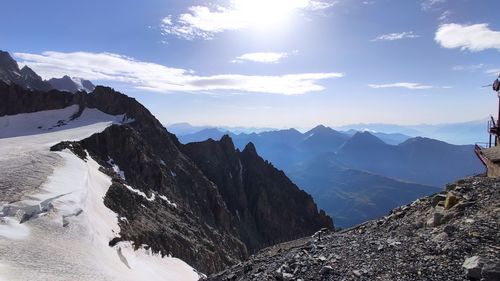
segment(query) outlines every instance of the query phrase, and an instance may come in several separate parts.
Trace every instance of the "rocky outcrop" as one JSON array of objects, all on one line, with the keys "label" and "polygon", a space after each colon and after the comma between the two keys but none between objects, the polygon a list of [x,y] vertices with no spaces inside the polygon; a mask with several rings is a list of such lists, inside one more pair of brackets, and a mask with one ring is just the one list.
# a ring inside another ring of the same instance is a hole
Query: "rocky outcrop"
[{"label": "rocky outcrop", "polygon": [[21,86],[26,89],[35,90],[47,91],[53,88],[51,85],[45,81],[31,69],[27,65],[20,69],[16,61],[12,58],[8,52],[0,51],[0,80],[7,84],[16,84]]},{"label": "rocky outcrop", "polygon": [[[248,261],[209,277],[208,280],[361,280],[471,280],[491,281],[500,279],[500,180],[483,177],[470,177],[447,186],[445,191],[434,196],[423,198],[412,203],[392,210],[390,214],[381,219],[368,222],[340,232],[319,232],[310,237],[281,244],[265,249],[250,257]],[[435,224],[426,223],[435,217],[436,209],[443,214],[441,220]]]},{"label": "rocky outcrop", "polygon": [[[211,272],[245,258],[247,254],[245,245],[239,240],[230,215],[217,189],[190,160],[180,153],[171,153],[176,148],[165,149],[153,147],[149,139],[144,137],[148,132],[128,125],[119,126],[115,125],[74,145],[85,150],[104,167],[108,167],[108,173],[114,176],[113,183],[105,197],[105,205],[118,214],[122,219],[120,223],[120,238],[116,238],[111,244],[122,240],[133,241],[135,245],[148,245],[155,251],[181,258],[202,272]],[[159,135],[155,140],[169,146],[167,134]],[[111,169],[114,165],[122,171],[124,179]]]},{"label": "rocky outcrop", "polygon": [[240,236],[251,252],[277,241],[306,236],[319,229],[324,228],[333,229],[332,220],[322,211],[318,214],[317,207],[310,195],[301,190],[287,178],[285,174],[263,159],[258,155],[253,144],[249,143],[242,152],[236,149],[230,137],[226,135],[219,141],[210,140],[203,142],[186,144],[182,149],[201,169],[208,178],[218,186],[219,190],[231,213],[236,220]]}]

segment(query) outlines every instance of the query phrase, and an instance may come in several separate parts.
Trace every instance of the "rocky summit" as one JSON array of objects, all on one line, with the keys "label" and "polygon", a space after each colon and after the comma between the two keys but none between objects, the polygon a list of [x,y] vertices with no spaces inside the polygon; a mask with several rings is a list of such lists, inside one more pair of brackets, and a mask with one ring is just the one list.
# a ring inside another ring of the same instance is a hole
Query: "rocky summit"
[{"label": "rocky summit", "polygon": [[273,246],[262,250],[245,261],[222,272],[209,276],[208,280],[303,280],[467,280],[496,281],[500,280],[500,180],[479,176],[467,178],[446,186],[445,190],[440,193],[417,200],[410,204],[394,209],[387,216],[338,232],[320,231],[309,237]]}]

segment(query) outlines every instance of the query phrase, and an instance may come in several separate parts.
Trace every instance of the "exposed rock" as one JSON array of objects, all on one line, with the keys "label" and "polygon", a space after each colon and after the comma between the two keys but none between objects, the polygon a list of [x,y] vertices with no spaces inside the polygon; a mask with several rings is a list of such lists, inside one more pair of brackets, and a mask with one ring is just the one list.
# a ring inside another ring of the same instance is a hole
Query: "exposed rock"
[{"label": "exposed rock", "polygon": [[1,81],[7,84],[16,84],[21,86],[26,89],[33,90],[47,91],[52,89],[51,85],[45,81],[31,69],[27,65],[20,69],[16,61],[12,58],[8,52],[0,51],[0,81]]},{"label": "exposed rock", "polygon": [[319,273],[323,275],[325,275],[333,271],[333,268],[330,266],[323,266],[320,271]]},{"label": "exposed rock", "polygon": [[287,178],[285,174],[263,159],[258,155],[253,144],[249,143],[242,152],[236,150],[230,137],[226,135],[219,141],[209,140],[197,143],[191,143],[184,146],[183,150],[202,170],[209,179],[217,185],[230,211],[236,219],[240,235],[250,251],[254,251],[268,245],[309,235],[322,228],[333,229],[333,224],[330,218],[323,213],[319,213],[315,204],[310,195],[302,191]]},{"label": "exposed rock", "polygon": [[481,272],[483,264],[479,256],[471,256],[473,257],[466,258],[462,266],[463,267],[464,267],[466,271],[467,277],[471,278],[469,279],[477,280],[481,279]]},{"label": "exposed rock", "polygon": [[[416,222],[425,218],[433,217],[436,210],[430,207],[436,200],[433,196],[421,199],[411,204],[395,209],[387,216],[381,219],[367,222],[358,226],[338,232],[323,234],[319,243],[317,235],[277,245],[264,249],[253,255],[239,266],[226,272],[209,276],[208,280],[223,280],[228,273],[235,273],[234,281],[272,280],[270,273],[283,264],[288,264],[294,272],[294,280],[393,280],[404,281],[427,280],[445,280],[464,281],[473,278],[477,280],[498,280],[500,257],[499,253],[500,247],[500,179],[492,179],[484,177],[469,177],[448,188],[456,196],[470,203],[459,212],[455,209],[461,202],[447,210],[436,205],[439,212],[454,214],[454,218],[433,227],[418,227]],[[328,275],[323,275],[322,269],[329,265],[332,269]],[[240,268],[251,264],[252,270],[244,273]],[[298,270],[294,271],[294,265],[300,265]],[[322,256],[327,258],[322,261]]]},{"label": "exposed rock", "polygon": [[436,194],[433,198],[432,196],[431,205],[432,207],[436,207],[441,201],[445,201],[446,199],[446,195],[442,194]]},{"label": "exposed rock", "polygon": [[481,281],[496,281],[500,280],[500,262],[487,262],[483,267],[481,273],[481,277],[482,277]]},{"label": "exposed rock", "polygon": [[456,195],[450,192],[449,192],[446,197],[445,204],[444,206],[445,210],[448,210],[457,204],[459,200]]}]

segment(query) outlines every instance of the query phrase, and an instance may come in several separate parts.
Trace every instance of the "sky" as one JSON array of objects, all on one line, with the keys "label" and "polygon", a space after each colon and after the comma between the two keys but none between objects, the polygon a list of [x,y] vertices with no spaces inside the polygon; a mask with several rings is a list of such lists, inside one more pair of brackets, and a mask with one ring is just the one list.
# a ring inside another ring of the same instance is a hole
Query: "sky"
[{"label": "sky", "polygon": [[10,52],[21,65],[28,65],[45,79],[67,75],[90,79],[96,84],[110,86],[140,101],[164,124],[187,122],[195,125],[309,128],[319,124],[337,126],[356,123],[429,124],[462,122],[483,119],[497,112],[498,100],[494,92],[488,87],[500,72],[500,0],[227,0],[223,1],[179,0],[110,0],[106,1],[88,0],[15,1],[9,0],[2,3],[4,12],[0,20],[0,49]]}]

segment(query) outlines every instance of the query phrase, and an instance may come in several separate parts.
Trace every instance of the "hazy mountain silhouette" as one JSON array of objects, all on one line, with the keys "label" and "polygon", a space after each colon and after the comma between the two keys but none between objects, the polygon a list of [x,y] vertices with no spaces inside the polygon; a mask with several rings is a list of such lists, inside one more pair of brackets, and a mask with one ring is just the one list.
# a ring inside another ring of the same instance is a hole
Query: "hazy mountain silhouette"
[{"label": "hazy mountain silhouette", "polygon": [[[278,168],[284,170],[287,175],[304,190],[312,194],[319,206],[331,214],[338,225],[345,227],[382,215],[389,210],[399,205],[408,203],[418,198],[435,192],[445,184],[462,177],[483,172],[483,166],[476,158],[470,145],[452,145],[444,142],[422,137],[411,138],[402,134],[371,133],[367,131],[352,131],[342,132],[320,125],[302,134],[297,129],[279,130],[260,133],[244,134],[230,134],[236,147],[242,150],[250,141],[254,144],[259,154],[265,159],[270,161]],[[203,141],[209,138],[218,139],[226,133],[216,129],[205,129],[196,133],[178,137],[181,142]],[[374,134],[387,138],[385,142]]]}]

